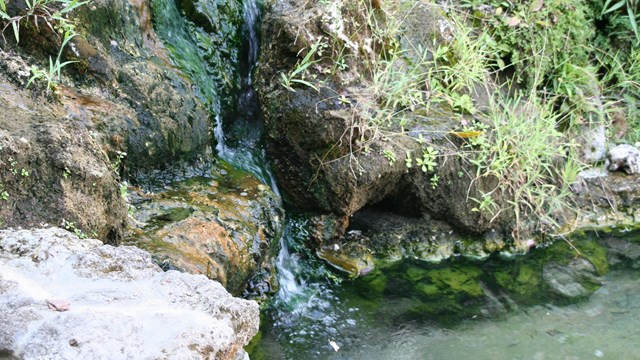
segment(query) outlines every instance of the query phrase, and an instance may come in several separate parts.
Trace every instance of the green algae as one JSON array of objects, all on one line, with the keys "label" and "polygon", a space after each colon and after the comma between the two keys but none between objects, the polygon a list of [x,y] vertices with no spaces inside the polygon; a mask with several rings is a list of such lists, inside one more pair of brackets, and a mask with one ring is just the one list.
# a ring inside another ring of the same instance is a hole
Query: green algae
[{"label": "green algae", "polygon": [[196,85],[193,90],[207,102],[214,116],[224,116],[223,112],[227,109],[234,109],[235,97],[239,84],[239,60],[240,34],[243,22],[242,15],[242,5],[237,1],[215,2],[207,1],[196,1],[190,5],[190,19],[205,18],[204,22],[198,21],[198,25],[184,16],[174,0],[152,0],[155,30],[164,42],[171,55],[171,59],[176,67]]}]

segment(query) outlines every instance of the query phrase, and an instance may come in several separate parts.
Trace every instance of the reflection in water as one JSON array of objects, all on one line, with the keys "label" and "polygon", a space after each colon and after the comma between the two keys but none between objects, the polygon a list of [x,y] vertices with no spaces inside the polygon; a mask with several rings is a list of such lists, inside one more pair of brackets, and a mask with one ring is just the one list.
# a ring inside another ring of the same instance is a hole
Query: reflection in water
[{"label": "reflection in water", "polygon": [[[640,338],[640,273],[633,270],[616,270],[599,279],[604,284],[588,298],[571,302],[558,296],[543,283],[543,271],[553,261],[562,262],[561,252],[553,248],[535,252],[530,256],[509,260],[494,258],[487,262],[476,263],[462,259],[455,259],[445,264],[435,265],[408,261],[390,266],[367,277],[335,284],[320,279],[310,280],[300,286],[296,295],[284,298],[280,295],[263,317],[262,341],[251,351],[251,359],[522,359],[638,359],[636,344]],[[297,263],[296,277],[303,279],[306,263],[303,259]],[[329,341],[333,341],[340,347],[336,353]],[[505,282],[504,274],[509,274],[512,282]],[[587,245],[594,249],[594,241],[588,241]]]}]

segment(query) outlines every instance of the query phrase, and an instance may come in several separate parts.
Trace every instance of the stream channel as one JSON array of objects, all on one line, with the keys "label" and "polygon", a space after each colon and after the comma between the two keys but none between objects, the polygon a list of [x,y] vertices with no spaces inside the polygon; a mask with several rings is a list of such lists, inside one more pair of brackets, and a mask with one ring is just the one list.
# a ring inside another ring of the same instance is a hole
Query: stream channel
[{"label": "stream channel", "polygon": [[[261,331],[247,348],[252,359],[636,359],[640,359],[640,326],[640,274],[637,263],[623,262],[609,266],[606,247],[600,244],[602,237],[595,233],[577,239],[601,260],[598,278],[589,279],[589,296],[579,296],[571,300],[559,295],[549,283],[547,263],[560,257],[570,262],[576,255],[568,245],[561,241],[546,249],[536,249],[526,256],[510,257],[494,256],[484,261],[456,258],[437,264],[408,260],[392,263],[380,263],[372,274],[354,279],[343,278],[302,248],[308,234],[305,219],[288,212],[286,226],[276,261],[280,289],[263,306]],[[218,156],[238,168],[253,174],[280,195],[261,144],[257,98],[252,86],[251,71],[258,58],[258,35],[259,7],[255,0],[243,0],[244,24],[239,94],[236,118],[228,128],[233,133],[243,133],[240,141],[229,142],[223,129],[223,120],[218,116],[215,131]],[[217,98],[216,84],[208,79],[193,49],[194,45],[172,0],[154,0],[157,31],[171,46],[177,65],[199,85],[202,96],[208,99],[214,113],[220,113],[221,103],[210,100]],[[639,232],[619,232],[605,235],[606,239],[640,240]]]}]

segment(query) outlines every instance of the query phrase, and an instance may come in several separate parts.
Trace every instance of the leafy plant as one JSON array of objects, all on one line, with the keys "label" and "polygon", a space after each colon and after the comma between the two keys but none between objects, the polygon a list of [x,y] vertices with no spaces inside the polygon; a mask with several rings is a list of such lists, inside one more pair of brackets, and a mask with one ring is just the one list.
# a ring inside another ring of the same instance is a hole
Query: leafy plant
[{"label": "leafy plant", "polygon": [[281,85],[286,89],[292,92],[296,91],[293,86],[296,84],[304,85],[318,91],[318,88],[311,82],[305,79],[305,74],[310,66],[319,62],[319,60],[315,60],[314,57],[322,47],[327,47],[320,38],[310,48],[304,58],[298,61],[295,68],[287,74],[281,72]]},{"label": "leafy plant", "polygon": [[61,62],[61,57],[64,49],[68,42],[76,36],[75,27],[72,21],[68,19],[67,14],[90,1],[68,0],[25,0],[26,9],[24,13],[14,16],[10,16],[7,12],[5,0],[0,0],[0,20],[4,25],[2,32],[3,38],[8,26],[12,28],[16,43],[20,43],[20,28],[22,23],[32,22],[36,29],[40,28],[41,22],[55,34],[62,34],[62,39],[58,54],[55,62],[49,56],[49,70],[42,70],[33,64],[30,68],[32,75],[27,84],[27,87],[37,80],[44,79],[47,83],[47,91],[53,89],[60,80],[61,68],[75,61]]},{"label": "leafy plant", "polygon": [[[477,211],[489,210],[495,216],[501,211],[512,210],[519,226],[523,218],[539,219],[539,224],[559,225],[558,218],[570,207],[569,202],[570,187],[582,167],[574,150],[575,146],[555,127],[559,116],[550,106],[543,103],[532,92],[527,99],[521,95],[512,100],[493,99],[489,113],[486,119],[490,124],[492,132],[486,135],[487,139],[476,146],[469,145],[477,151],[472,153],[470,160],[477,168],[477,177],[492,177],[498,180],[498,187],[483,195],[483,199],[471,199],[478,204]],[[504,194],[509,199],[507,207],[498,209],[494,201],[493,192]]]},{"label": "leafy plant", "polygon": [[396,162],[397,158],[395,154],[392,150],[387,150],[389,149],[383,151],[384,158],[385,157],[388,161],[390,166],[394,166],[392,165]]},{"label": "leafy plant", "polygon": [[77,35],[74,33],[66,33],[55,62],[49,56],[49,67],[48,71],[42,70],[35,65],[32,65],[30,70],[32,75],[27,83],[26,87],[29,87],[35,80],[44,79],[47,83],[47,90],[51,90],[55,88],[59,82],[61,77],[61,71],[63,67],[77,61],[69,61],[61,62],[61,56],[64,48],[71,39]]},{"label": "leafy plant", "polygon": [[638,5],[640,5],[637,0],[606,0],[603,7],[602,14],[603,15],[609,14],[619,10],[623,10],[623,7],[626,12],[626,20],[633,30],[636,40],[640,42],[640,33],[638,30],[638,15],[637,13]]},{"label": "leafy plant", "polygon": [[416,163],[420,168],[423,172],[430,172],[434,171],[437,165],[436,158],[438,151],[431,146],[428,146],[423,150],[422,157],[416,159]]}]

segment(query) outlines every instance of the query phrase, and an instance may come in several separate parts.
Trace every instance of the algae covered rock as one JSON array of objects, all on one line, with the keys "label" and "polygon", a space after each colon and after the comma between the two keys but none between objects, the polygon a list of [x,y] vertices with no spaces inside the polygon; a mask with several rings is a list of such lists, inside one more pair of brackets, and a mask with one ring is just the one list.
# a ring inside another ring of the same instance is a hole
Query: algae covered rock
[{"label": "algae covered rock", "polygon": [[174,271],[164,272],[152,262],[148,253],[133,247],[113,247],[92,239],[82,240],[65,230],[51,228],[39,230],[0,231],[0,305],[3,310],[0,314],[0,353],[8,353],[23,359],[57,358],[63,359],[198,358],[233,359],[243,356],[242,348],[258,332],[259,312],[257,303],[232,297],[221,285],[202,276],[181,273]]},{"label": "algae covered rock", "polygon": [[222,283],[231,293],[240,294],[249,285],[248,292],[257,294],[272,291],[272,277],[275,271],[272,265],[271,252],[282,232],[284,215],[277,197],[272,191],[250,174],[235,169],[222,162],[211,171],[208,177],[196,177],[166,186],[164,190],[154,193],[146,193],[138,189],[131,194],[134,229],[130,233],[126,242],[140,247],[150,252],[156,262],[165,268],[177,269],[196,274],[203,274]]},{"label": "algae covered rock", "polygon": [[333,267],[345,273],[351,277],[366,275],[374,270],[375,266],[373,257],[370,250],[363,245],[355,243],[347,243],[342,246],[336,244],[332,245],[326,245],[320,248],[316,253],[318,257],[324,260]]}]

